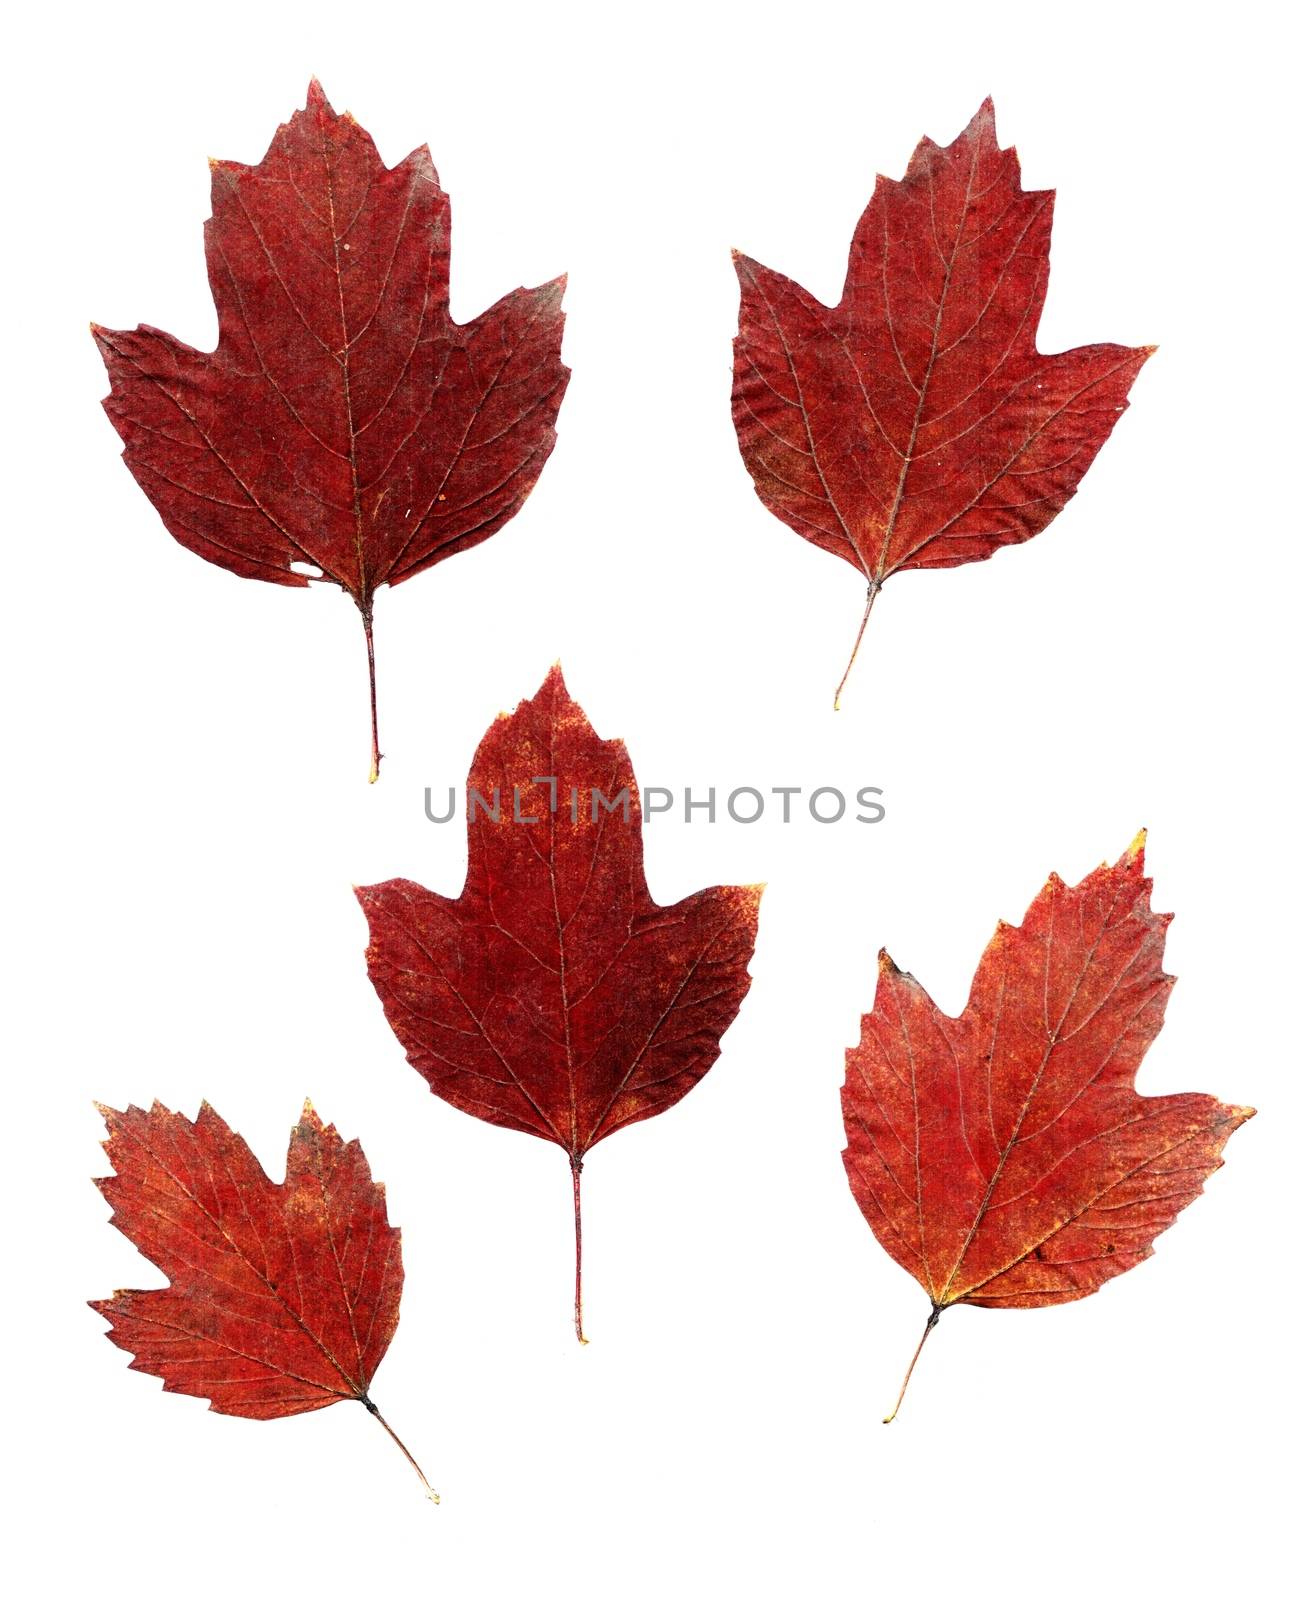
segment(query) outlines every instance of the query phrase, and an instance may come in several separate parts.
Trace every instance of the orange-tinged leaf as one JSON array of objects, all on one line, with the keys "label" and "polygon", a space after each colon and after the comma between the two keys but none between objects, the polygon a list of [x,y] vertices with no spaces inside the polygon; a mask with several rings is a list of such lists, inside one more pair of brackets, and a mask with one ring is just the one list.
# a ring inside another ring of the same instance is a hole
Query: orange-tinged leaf
[{"label": "orange-tinged leaf", "polygon": [[261,1420],[286,1417],[349,1400],[359,1401],[382,1422],[419,1474],[421,1470],[381,1417],[368,1391],[397,1326],[403,1277],[399,1231],[388,1223],[383,1186],[374,1182],[358,1141],[346,1142],[307,1105],[291,1135],[285,1181],[272,1183],[247,1145],[205,1101],[194,1123],[156,1102],[150,1110],[101,1108],[110,1134],[104,1146],[116,1175],[95,1180],[113,1210],[112,1222],[171,1280],[168,1289],[116,1291],[112,1299],[90,1302],[111,1324],[107,1337],[132,1355],[131,1368],[160,1377],[168,1391],[206,1398],[214,1411]]},{"label": "orange-tinged leaf", "polygon": [[[368,646],[374,724],[373,600],[379,586],[397,584],[492,535],[521,508],[555,443],[555,421],[569,375],[560,358],[563,279],[510,293],[472,322],[459,326],[449,316],[450,205],[425,146],[386,170],[369,135],[349,114],[337,115],[314,80],[305,107],[280,127],[260,164],[212,161],[212,217],[204,227],[209,277],[219,320],[218,346],[205,354],[148,325],[126,332],[91,327],[113,384],[104,406],[123,440],[125,461],[175,539],[202,557],[241,576],[292,586],[308,584],[305,565],[350,594],[361,612]],[[381,759],[373,726],[372,780]]]},{"label": "orange-tinged leaf", "polygon": [[934,1307],[927,1333],[948,1306],[1037,1307],[1081,1298],[1152,1254],[1152,1242],[1201,1191],[1231,1133],[1254,1112],[1199,1094],[1143,1096],[1134,1088],[1135,1072],[1160,1028],[1173,979],[1161,967],[1168,916],[1151,911],[1141,835],[1113,867],[1102,866],[1072,888],[1053,875],[1016,928],[1001,921],[978,967],[966,1009],[957,1019],[943,1015],[918,982],[881,952],[877,997],[848,1060],[842,1099],[847,1142],[844,1159],[852,1192],[882,1246],[922,1284]]},{"label": "orange-tinged leaf", "polygon": [[902,181],[880,178],[853,238],[842,299],[830,309],[778,272],[735,253],[742,294],[734,367],[733,412],[741,452],[761,501],[795,532],[853,565],[868,581],[868,612],[881,585],[897,571],[985,560],[1003,545],[1028,539],[1046,526],[1072,495],[1124,408],[1132,382],[1153,349],[1098,344],[1046,356],[1037,351],[1035,337],[1047,287],[1053,192],[1023,192],[1016,151],[998,147],[993,105],[988,99],[951,146],[920,142]]},{"label": "orange-tinged leaf", "polygon": [[[488,729],[472,763],[467,788],[469,867],[463,893],[453,900],[401,879],[357,890],[370,927],[367,966],[393,1031],[434,1093],[473,1116],[557,1143],[569,1156],[579,1242],[579,1174],[588,1151],[615,1131],[674,1106],[709,1069],[747,990],[761,892],[758,887],[715,886],[666,908],[651,900],[643,874],[640,806],[634,774],[623,742],[600,740],[554,666],[536,695]],[[576,1282],[575,1329],[582,1340],[580,1285]]]}]

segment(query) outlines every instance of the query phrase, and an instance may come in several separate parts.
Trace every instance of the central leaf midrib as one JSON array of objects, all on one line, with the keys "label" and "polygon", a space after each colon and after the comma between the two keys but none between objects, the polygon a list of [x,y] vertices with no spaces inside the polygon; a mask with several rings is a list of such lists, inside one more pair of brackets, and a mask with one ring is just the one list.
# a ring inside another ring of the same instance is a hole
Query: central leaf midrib
[{"label": "central leaf midrib", "polygon": [[[1110,930],[1110,919],[1120,897],[1122,885],[1118,883],[1098,934],[1085,957],[1073,989],[1050,1035],[1038,1068],[1024,1098],[1021,1109],[997,1162],[967,1235],[944,1284],[938,1303],[945,1302],[945,1297],[962,1267],[990,1208],[993,1197],[1009,1158],[1019,1142],[1021,1131],[1054,1052],[1061,1041],[1061,1033],[1106,933]],[[1051,910],[1045,953],[1045,981],[1047,990],[1052,946],[1053,923]]]},{"label": "central leaf midrib", "polygon": [[349,364],[351,347],[342,279],[341,242],[337,228],[333,176],[328,147],[323,127],[321,134],[321,144],[339,309],[342,350],[336,358],[341,372],[345,418],[348,435],[348,457],[352,486],[358,585],[353,597],[365,616],[369,614],[371,599],[367,584],[361,491],[358,471],[356,446],[357,436],[352,405]]},{"label": "central leaf midrib", "polygon": [[[880,586],[888,574],[888,553],[901,507],[926,404],[929,383],[935,366],[946,301],[963,232],[970,209],[980,144],[974,139],[966,192],[960,217],[954,233],[954,243],[945,267],[945,272],[934,319],[931,349],[926,370],[919,385],[917,402],[908,444],[902,456],[894,501],[888,514],[875,573],[870,575],[872,582]],[[890,247],[883,215],[883,251]],[[932,170],[928,169],[928,183],[933,183]],[[885,275],[885,255],[882,268]]]}]

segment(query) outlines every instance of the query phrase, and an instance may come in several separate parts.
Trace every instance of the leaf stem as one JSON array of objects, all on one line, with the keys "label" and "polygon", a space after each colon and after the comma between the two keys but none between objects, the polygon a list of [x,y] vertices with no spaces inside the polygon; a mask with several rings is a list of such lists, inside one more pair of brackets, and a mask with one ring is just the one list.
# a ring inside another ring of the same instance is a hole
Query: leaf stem
[{"label": "leaf stem", "polygon": [[582,1234],[580,1177],[582,1169],[582,1159],[571,1155],[571,1164],[573,1191],[575,1255],[574,1323],[577,1340],[581,1344],[589,1343],[583,1332],[582,1309]]},{"label": "leaf stem", "polygon": [[369,602],[362,610],[362,614],[368,661],[371,738],[371,761],[368,781],[373,784],[378,780],[381,757],[378,740],[376,677],[373,635],[373,619],[371,606]]},{"label": "leaf stem", "polygon": [[910,1362],[893,1409],[882,1421],[888,1424],[894,1420],[900,1408],[912,1374],[922,1350],[931,1332],[937,1326],[943,1306],[934,1306],[928,1318],[921,1337]]},{"label": "leaf stem", "polygon": [[868,584],[866,603],[863,615],[850,657],[834,696],[834,710],[840,710],[841,696],[854,665],[868,622],[875,599],[882,586],[881,581],[870,578]]},{"label": "leaf stem", "polygon": [[419,1477],[428,1498],[435,1504],[440,1503],[440,1497],[429,1483],[417,1461],[368,1395],[358,1396],[365,1407],[377,1420],[393,1440]]}]

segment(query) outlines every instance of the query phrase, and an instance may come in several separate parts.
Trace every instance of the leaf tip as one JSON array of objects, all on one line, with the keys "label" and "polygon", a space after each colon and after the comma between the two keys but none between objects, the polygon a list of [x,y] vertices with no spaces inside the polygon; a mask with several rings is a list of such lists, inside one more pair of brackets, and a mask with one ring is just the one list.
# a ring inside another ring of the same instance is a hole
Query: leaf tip
[{"label": "leaf tip", "polygon": [[1127,865],[1134,864],[1138,869],[1143,869],[1148,831],[1146,827],[1141,827],[1127,848],[1123,859]]},{"label": "leaf tip", "polygon": [[988,94],[982,101],[958,139],[977,137],[988,131],[997,146],[996,115],[993,97]]}]

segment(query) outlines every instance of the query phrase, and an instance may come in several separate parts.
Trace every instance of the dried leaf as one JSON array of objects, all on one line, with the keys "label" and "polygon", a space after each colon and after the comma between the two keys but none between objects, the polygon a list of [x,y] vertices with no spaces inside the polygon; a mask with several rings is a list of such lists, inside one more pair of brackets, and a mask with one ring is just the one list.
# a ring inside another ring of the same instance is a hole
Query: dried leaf
[{"label": "dried leaf", "polygon": [[650,899],[643,874],[640,807],[633,771],[623,742],[600,740],[553,667],[538,694],[489,728],[474,758],[467,789],[469,868],[463,893],[455,901],[403,879],[357,890],[370,927],[368,969],[394,1033],[434,1093],[475,1117],[548,1140],[566,1150],[571,1166],[576,1235],[575,1328],[582,1342],[580,1176],[585,1156],[599,1140],[675,1104],[709,1070],[748,987],[761,889],[716,886],[665,908]]},{"label": "dried leaf", "polygon": [[915,979],[881,953],[877,1000],[848,1059],[842,1099],[848,1145],[843,1156],[853,1194],[882,1246],[923,1285],[933,1305],[922,1342],[948,1307],[959,1304],[1011,1308],[1053,1305],[1083,1297],[1152,1254],[1152,1242],[1201,1191],[1230,1135],[1253,1112],[1198,1093],[1145,1097],[1134,1090],[1135,1072],[1161,1025],[1173,979],[1161,969],[1168,915],[1151,911],[1141,834],[1114,867],[1102,866],[1073,888],[1052,875],[1018,928],[1000,923],[978,967],[966,1009],[958,1019],[943,1015]]},{"label": "dried leaf", "polygon": [[489,537],[518,511],[555,443],[555,419],[569,376],[560,358],[563,279],[512,292],[464,327],[449,316],[450,207],[425,146],[388,171],[368,134],[348,114],[336,115],[314,80],[304,109],[280,127],[261,164],[212,161],[212,217],[205,226],[208,272],[219,319],[218,348],[202,353],[149,326],[121,333],[91,326],[112,380],[105,408],[125,443],[124,459],[174,537],[196,554],[241,576],[297,587],[309,583],[305,565],[351,594],[362,615],[371,677],[373,781],[378,772],[372,625],[374,595]]},{"label": "dried leaf", "polygon": [[208,1399],[213,1411],[256,1419],[283,1418],[348,1400],[357,1400],[383,1424],[437,1501],[423,1474],[369,1397],[370,1384],[397,1327],[403,1276],[399,1231],[388,1224],[383,1186],[374,1182],[358,1141],[346,1142],[307,1105],[291,1136],[284,1184],[272,1183],[247,1145],[205,1101],[194,1124],[156,1102],[150,1110],[101,1108],[110,1134],[104,1146],[116,1175],[94,1180],[113,1209],[112,1221],[171,1281],[165,1290],[122,1290],[90,1305],[110,1322],[109,1340],[132,1355],[131,1368],[163,1378],[165,1390]]},{"label": "dried leaf", "polygon": [[1034,340],[1047,287],[1053,191],[1022,192],[1017,152],[998,148],[993,104],[987,99],[963,133],[945,149],[924,138],[901,181],[880,178],[854,235],[840,304],[828,309],[792,280],[734,252],[742,298],[734,365],[733,414],[741,452],[761,501],[796,533],[852,564],[868,581],[867,604],[855,652],[879,588],[896,572],[987,559],[1002,545],[1030,539],[1062,509],[1123,411],[1129,389],[1153,347],[1089,346],[1054,355],[1040,355]]}]

